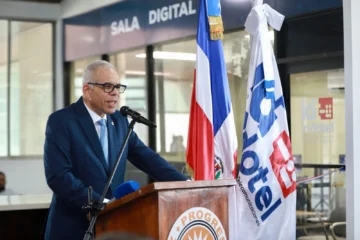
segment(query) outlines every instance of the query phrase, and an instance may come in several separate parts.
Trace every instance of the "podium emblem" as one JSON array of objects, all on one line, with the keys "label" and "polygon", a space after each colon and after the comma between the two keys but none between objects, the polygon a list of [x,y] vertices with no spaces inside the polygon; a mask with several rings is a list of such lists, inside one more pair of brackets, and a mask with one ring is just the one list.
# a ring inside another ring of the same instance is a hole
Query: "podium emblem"
[{"label": "podium emblem", "polygon": [[172,228],[167,239],[170,240],[227,240],[224,228],[218,217],[214,213],[208,209],[200,207],[196,207],[188,210],[179,216]]}]

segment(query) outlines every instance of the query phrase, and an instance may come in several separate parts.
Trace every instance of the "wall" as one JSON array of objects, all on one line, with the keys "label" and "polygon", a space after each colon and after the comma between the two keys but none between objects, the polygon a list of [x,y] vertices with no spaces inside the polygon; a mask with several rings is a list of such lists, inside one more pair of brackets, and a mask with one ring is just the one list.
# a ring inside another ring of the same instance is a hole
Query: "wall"
[{"label": "wall", "polygon": [[347,185],[346,198],[347,212],[346,210],[347,234],[347,239],[360,239],[360,228],[356,226],[360,219],[360,208],[359,210],[360,192],[359,184],[360,178],[359,172],[360,166],[360,147],[360,127],[359,129],[360,115],[359,93],[360,85],[360,70],[359,66],[360,58],[360,47],[358,43],[360,42],[360,30],[358,26],[360,19],[359,11],[360,9],[360,1],[356,0],[349,0],[344,2],[343,14],[344,18],[344,37],[345,89],[347,89],[345,102],[346,108],[346,112],[345,116],[346,122],[346,139],[347,143],[346,147],[347,163],[347,172],[346,179]]},{"label": "wall", "polygon": [[44,172],[43,159],[37,159],[31,160],[27,159],[25,160],[0,160],[0,171],[6,172],[7,180],[7,188],[9,188],[20,194],[47,194],[51,192],[46,183]]}]

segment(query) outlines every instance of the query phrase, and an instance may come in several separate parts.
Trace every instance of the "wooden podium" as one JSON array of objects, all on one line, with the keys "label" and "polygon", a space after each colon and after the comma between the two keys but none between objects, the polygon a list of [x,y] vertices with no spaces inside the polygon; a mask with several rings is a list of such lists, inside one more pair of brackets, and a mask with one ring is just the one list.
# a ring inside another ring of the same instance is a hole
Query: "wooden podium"
[{"label": "wooden podium", "polygon": [[[96,224],[96,237],[100,236],[105,233],[110,232],[121,232],[132,233],[157,239],[183,239],[178,236],[173,238],[169,237],[170,232],[176,234],[183,236],[186,234],[196,234],[198,227],[208,227],[203,232],[208,232],[213,234],[217,234],[220,239],[228,239],[228,200],[229,192],[234,189],[235,180],[214,180],[210,181],[157,182],[148,185],[135,192],[107,205],[106,207],[100,214]],[[213,239],[209,235],[207,239]],[[221,235],[226,237],[219,237]]]}]

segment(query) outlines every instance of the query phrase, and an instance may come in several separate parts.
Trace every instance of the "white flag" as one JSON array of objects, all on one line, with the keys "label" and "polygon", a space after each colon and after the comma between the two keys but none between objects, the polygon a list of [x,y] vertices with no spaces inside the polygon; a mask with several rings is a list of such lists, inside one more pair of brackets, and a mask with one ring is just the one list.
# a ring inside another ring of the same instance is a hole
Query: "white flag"
[{"label": "white flag", "polygon": [[237,203],[238,223],[238,239],[245,239],[254,240],[258,239],[275,240],[290,240],[295,239],[296,231],[296,179],[294,162],[292,158],[292,153],[282,89],[276,62],[268,33],[268,24],[279,31],[285,17],[260,0],[253,0],[253,7],[244,25],[251,36],[251,52],[247,94],[247,99],[243,133],[243,150],[238,179]]}]

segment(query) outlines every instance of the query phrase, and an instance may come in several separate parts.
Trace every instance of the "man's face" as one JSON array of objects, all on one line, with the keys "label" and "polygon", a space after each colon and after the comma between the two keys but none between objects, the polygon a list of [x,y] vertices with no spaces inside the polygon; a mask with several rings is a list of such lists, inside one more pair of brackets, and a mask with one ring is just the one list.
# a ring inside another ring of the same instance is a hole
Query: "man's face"
[{"label": "man's face", "polygon": [[4,175],[2,174],[0,174],[0,190],[4,189],[5,188],[6,180]]},{"label": "man's face", "polygon": [[[110,93],[106,93],[103,87],[98,85],[94,85],[90,86],[88,83],[83,86],[83,93],[84,99],[91,109],[95,112],[101,117],[107,114],[111,114],[116,111],[117,105],[119,98],[119,92],[116,88]],[[92,82],[101,83],[105,83],[118,84],[120,83],[118,74],[114,69],[108,68],[98,68],[93,76]]]}]

